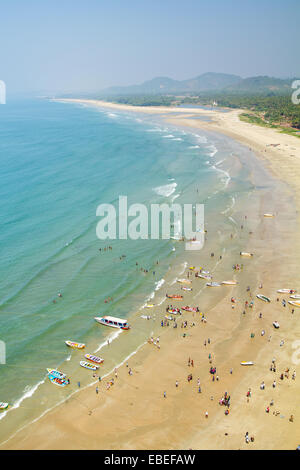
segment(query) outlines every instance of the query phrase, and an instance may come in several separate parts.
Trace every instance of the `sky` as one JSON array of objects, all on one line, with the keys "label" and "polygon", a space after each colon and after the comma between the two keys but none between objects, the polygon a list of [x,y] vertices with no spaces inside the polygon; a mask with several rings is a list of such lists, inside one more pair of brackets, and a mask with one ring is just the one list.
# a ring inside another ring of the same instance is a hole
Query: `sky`
[{"label": "sky", "polygon": [[259,75],[300,78],[299,40],[300,36],[300,0],[83,0],[0,0],[0,79],[5,81],[8,92],[52,92],[97,91],[109,86],[137,84],[160,75],[180,80],[191,78],[206,72],[232,73],[245,77]]}]

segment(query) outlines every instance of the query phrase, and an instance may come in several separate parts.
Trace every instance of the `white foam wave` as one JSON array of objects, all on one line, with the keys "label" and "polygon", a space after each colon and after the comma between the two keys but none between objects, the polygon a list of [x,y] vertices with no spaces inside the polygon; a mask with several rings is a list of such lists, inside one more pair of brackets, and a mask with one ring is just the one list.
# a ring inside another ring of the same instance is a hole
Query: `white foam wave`
[{"label": "white foam wave", "polygon": [[161,196],[168,197],[172,195],[175,191],[177,186],[177,183],[173,183],[169,184],[161,186],[154,188],[153,189],[154,192]]}]

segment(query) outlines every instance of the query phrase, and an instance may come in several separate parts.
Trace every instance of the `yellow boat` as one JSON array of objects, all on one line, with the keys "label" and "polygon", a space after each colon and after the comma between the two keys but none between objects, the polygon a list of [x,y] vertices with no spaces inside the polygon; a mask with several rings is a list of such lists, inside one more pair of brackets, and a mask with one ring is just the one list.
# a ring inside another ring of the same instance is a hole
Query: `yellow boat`
[{"label": "yellow boat", "polygon": [[296,307],[300,307],[300,301],[288,301],[289,304]]},{"label": "yellow boat", "polygon": [[266,218],[273,218],[274,216],[274,214],[269,213],[265,213],[264,216]]},{"label": "yellow boat", "polygon": [[64,342],[66,343],[65,344],[69,347],[77,349],[83,349],[85,348],[85,344],[81,343],[74,342],[69,340],[68,340]]}]

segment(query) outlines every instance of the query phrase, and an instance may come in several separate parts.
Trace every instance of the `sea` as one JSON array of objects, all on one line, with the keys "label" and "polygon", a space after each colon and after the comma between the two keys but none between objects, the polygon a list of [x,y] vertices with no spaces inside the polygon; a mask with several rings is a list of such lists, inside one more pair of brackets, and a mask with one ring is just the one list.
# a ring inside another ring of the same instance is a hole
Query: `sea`
[{"label": "sea", "polygon": [[[97,372],[103,379],[143,347],[151,335],[158,334],[161,319],[145,305],[154,304],[164,312],[166,305],[166,292],[174,292],[177,278],[182,276],[196,255],[185,250],[185,244],[175,239],[98,239],[96,231],[98,222],[97,207],[101,204],[111,204],[118,209],[119,196],[127,196],[129,205],[138,203],[150,208],[150,204],[204,204],[207,239],[202,254],[215,253],[210,270],[233,249],[228,240],[236,233],[247,206],[247,214],[256,209],[255,191],[258,186],[253,181],[253,170],[249,164],[251,151],[226,137],[197,129],[179,127],[168,123],[164,116],[128,112],[46,99],[17,99],[0,106],[0,327],[0,338],[7,351],[0,364],[0,402],[9,402],[9,409],[0,413],[0,442],[4,442],[7,438],[72,396],[80,402],[80,390],[94,385],[99,379],[78,364],[86,352],[103,357],[104,363]],[[127,319],[131,326],[129,332],[107,328],[95,322],[94,316],[110,315]],[[64,388],[50,384],[46,368],[60,369],[70,377],[70,385]],[[260,189],[271,192],[272,186],[263,170],[256,163],[255,170],[260,177]],[[66,339],[86,344],[84,351],[72,350],[65,345]],[[237,242],[235,247],[246,248],[247,235]],[[199,306],[209,308],[209,301],[199,295]],[[199,267],[202,255],[200,251],[196,256]],[[228,255],[227,269],[231,267]]]}]

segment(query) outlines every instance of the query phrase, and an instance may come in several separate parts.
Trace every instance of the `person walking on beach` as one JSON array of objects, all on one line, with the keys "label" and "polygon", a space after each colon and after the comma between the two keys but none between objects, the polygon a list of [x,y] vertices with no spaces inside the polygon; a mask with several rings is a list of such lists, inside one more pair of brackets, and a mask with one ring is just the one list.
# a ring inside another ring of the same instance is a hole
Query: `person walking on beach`
[{"label": "person walking on beach", "polygon": [[165,390],[163,394],[164,398],[166,398],[166,394]]}]

